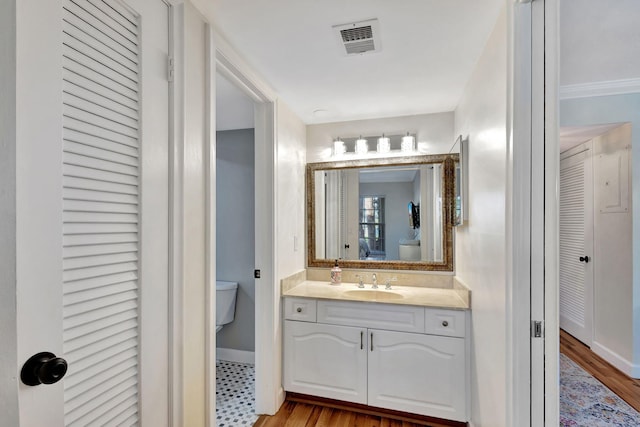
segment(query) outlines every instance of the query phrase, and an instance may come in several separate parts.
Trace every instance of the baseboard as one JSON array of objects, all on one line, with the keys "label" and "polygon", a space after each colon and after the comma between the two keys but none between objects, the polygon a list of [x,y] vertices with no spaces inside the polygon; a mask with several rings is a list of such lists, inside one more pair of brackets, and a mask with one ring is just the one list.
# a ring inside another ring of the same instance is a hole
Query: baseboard
[{"label": "baseboard", "polygon": [[216,348],[216,359],[240,363],[246,363],[255,365],[255,352],[224,348]]},{"label": "baseboard", "polygon": [[640,365],[634,364],[624,358],[615,352],[600,344],[594,341],[590,349],[596,354],[612,365],[626,375],[632,378],[636,379],[640,378]]}]

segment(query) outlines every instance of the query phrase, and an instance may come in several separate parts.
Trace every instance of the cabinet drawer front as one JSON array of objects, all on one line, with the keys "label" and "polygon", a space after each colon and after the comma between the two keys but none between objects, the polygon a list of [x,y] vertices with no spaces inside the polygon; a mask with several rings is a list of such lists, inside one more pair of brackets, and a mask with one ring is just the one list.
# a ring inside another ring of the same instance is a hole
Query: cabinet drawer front
[{"label": "cabinet drawer front", "polygon": [[323,300],[318,302],[317,322],[323,323],[371,328],[409,332],[423,333],[425,325],[423,307],[382,304]]},{"label": "cabinet drawer front", "polygon": [[435,309],[427,308],[425,311],[425,332],[429,334],[456,337],[464,337],[466,333],[466,311]]},{"label": "cabinet drawer front", "polygon": [[312,322],[316,322],[316,300],[304,298],[294,298],[288,297],[284,299],[285,319],[303,321]]}]

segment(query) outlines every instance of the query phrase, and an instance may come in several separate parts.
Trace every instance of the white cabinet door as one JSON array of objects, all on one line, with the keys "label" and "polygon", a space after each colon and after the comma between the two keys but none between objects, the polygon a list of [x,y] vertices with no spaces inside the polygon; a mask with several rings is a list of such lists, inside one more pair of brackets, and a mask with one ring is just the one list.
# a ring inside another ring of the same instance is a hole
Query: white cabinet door
[{"label": "white cabinet door", "polygon": [[358,403],[367,404],[367,352],[366,329],[360,328],[291,321],[285,321],[284,340],[284,388],[288,391]]},{"label": "white cabinet door", "polygon": [[368,405],[460,421],[467,421],[466,406],[466,381],[465,342],[463,338],[435,336],[410,333],[375,330],[369,330],[368,367]]}]

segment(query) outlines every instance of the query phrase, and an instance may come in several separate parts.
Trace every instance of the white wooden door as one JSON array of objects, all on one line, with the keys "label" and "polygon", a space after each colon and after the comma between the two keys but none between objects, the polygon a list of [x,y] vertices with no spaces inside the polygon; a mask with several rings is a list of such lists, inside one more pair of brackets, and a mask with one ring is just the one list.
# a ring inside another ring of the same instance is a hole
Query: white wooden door
[{"label": "white wooden door", "polygon": [[560,169],[559,258],[559,301],[560,327],[587,345],[591,346],[593,337],[593,187],[592,142],[588,141],[561,154]]},{"label": "white wooden door", "polygon": [[26,75],[17,85],[19,143],[17,189],[17,323],[19,364],[37,352],[48,351],[68,361],[67,376],[55,385],[19,386],[20,427],[40,426],[139,425],[168,426],[168,212],[169,86],[167,72],[169,40],[169,6],[161,0],[65,0],[23,2],[17,20],[21,36],[19,68]]},{"label": "white wooden door", "polygon": [[367,355],[366,328],[361,328],[292,321],[286,320],[285,324],[284,337],[284,390],[363,404],[367,404]]},{"label": "white wooden door", "polygon": [[368,405],[460,421],[467,421],[465,394],[459,391],[466,389],[465,340],[459,338],[377,330],[369,329],[369,338],[368,377]]}]

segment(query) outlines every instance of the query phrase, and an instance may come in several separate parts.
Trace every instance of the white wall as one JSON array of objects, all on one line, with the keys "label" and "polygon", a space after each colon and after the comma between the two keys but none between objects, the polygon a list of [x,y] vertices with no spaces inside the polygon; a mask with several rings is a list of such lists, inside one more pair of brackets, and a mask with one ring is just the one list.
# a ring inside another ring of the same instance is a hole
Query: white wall
[{"label": "white wall", "polygon": [[17,370],[16,287],[16,90],[16,0],[3,1],[3,11],[0,15],[0,74],[0,272],[0,343],[0,411],[2,422],[12,426],[18,426]]},{"label": "white wall", "polygon": [[275,187],[276,201],[274,214],[276,223],[275,237],[276,241],[276,251],[275,258],[276,268],[273,295],[274,313],[277,319],[274,323],[275,333],[269,340],[273,347],[263,350],[271,352],[275,366],[265,366],[266,369],[273,369],[270,373],[272,380],[279,392],[273,409],[277,411],[284,399],[284,391],[282,387],[282,344],[281,295],[280,280],[304,269],[306,249],[305,240],[305,195],[306,129],[304,123],[279,99],[276,103],[276,146]]},{"label": "white wall", "polygon": [[[637,213],[640,208],[640,93],[572,99],[565,99],[560,102],[560,126],[583,126],[599,124],[627,122],[631,123],[632,155],[632,211]],[[633,347],[632,356],[630,361],[635,367],[635,376],[640,376],[640,268],[633,268],[632,313],[632,324],[633,334],[631,342],[626,344]],[[637,214],[632,217],[632,264],[640,267],[640,218]]]},{"label": "white wall", "polygon": [[473,296],[471,331],[471,420],[473,426],[499,427],[506,426],[507,403],[506,388],[506,256],[505,252],[506,236],[507,96],[507,16],[504,8],[455,112],[455,134],[461,134],[469,139],[469,175],[468,184],[469,220],[461,227],[456,227],[456,242],[455,249],[456,273],[459,279],[471,288]]},{"label": "white wall", "polygon": [[346,138],[364,136],[397,135],[403,135],[407,132],[417,135],[416,140],[417,144],[424,143],[428,150],[423,154],[434,154],[449,153],[455,139],[453,130],[454,118],[453,112],[443,112],[445,113],[430,114],[341,122],[337,122],[307,126],[307,162],[315,162],[330,161],[332,142],[337,137]]},{"label": "white wall", "polygon": [[[277,276],[280,280],[305,268],[305,256],[306,252],[305,237],[305,191],[306,139],[306,126],[280,99],[277,103],[277,164],[276,168],[277,194],[276,216],[277,220]],[[279,288],[279,283],[275,285]]]},{"label": "white wall", "polygon": [[242,129],[216,132],[216,246],[216,280],[238,282],[238,286],[234,321],[224,326],[216,336],[216,346],[222,348],[253,352],[255,347],[255,280],[253,274],[255,266],[255,238],[254,133],[254,129]]},{"label": "white wall", "polygon": [[[632,207],[624,204],[630,204],[631,194],[623,190],[630,182],[630,161],[631,125],[626,124],[594,139],[593,150],[594,251],[593,255],[594,267],[594,329],[592,349],[614,365],[619,366],[607,353],[612,352],[629,364],[633,357],[632,278]],[[629,369],[622,369],[625,373],[630,374]]]}]

